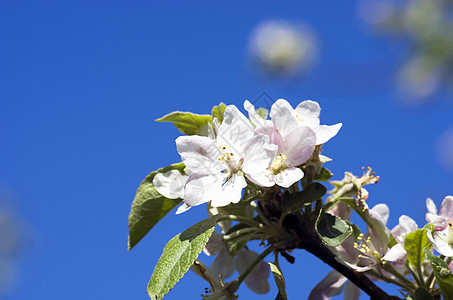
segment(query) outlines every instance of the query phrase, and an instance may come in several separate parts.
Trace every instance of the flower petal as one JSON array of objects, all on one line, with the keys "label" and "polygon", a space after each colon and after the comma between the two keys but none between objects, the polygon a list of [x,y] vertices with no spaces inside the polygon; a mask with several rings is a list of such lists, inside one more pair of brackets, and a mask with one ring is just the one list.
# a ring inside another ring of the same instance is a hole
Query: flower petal
[{"label": "flower petal", "polygon": [[309,296],[307,300],[326,300],[331,299],[334,295],[339,295],[342,291],[347,278],[343,276],[339,273],[337,271],[333,270],[322,280],[314,287]]},{"label": "flower petal", "polygon": [[209,269],[211,273],[217,276],[221,275],[222,280],[228,278],[232,276],[235,270],[235,257],[230,256],[228,250],[224,247],[220,252],[214,261],[210,266]]},{"label": "flower petal", "polygon": [[398,264],[400,264],[404,263],[407,257],[407,253],[402,245],[398,243],[399,244],[394,245],[384,256],[383,259],[389,261],[394,262]]},{"label": "flower petal", "polygon": [[320,115],[321,109],[318,103],[314,101],[308,100],[302,102],[297,106],[295,110],[298,116],[298,117],[304,126],[317,127],[320,123]]},{"label": "flower petal", "polygon": [[217,139],[217,146],[226,146],[230,147],[232,152],[238,157],[242,157],[247,143],[254,135],[253,127],[248,119],[239,111],[237,107],[233,105],[229,105],[226,109],[224,115],[224,119],[218,130]]},{"label": "flower petal", "polygon": [[384,225],[387,223],[389,216],[389,208],[386,204],[380,203],[382,204],[378,204],[373,207],[372,210],[378,213],[381,218]]},{"label": "flower petal", "polygon": [[426,221],[432,223],[434,227],[434,231],[442,231],[446,229],[448,225],[446,218],[436,215],[438,214],[426,213]]},{"label": "flower petal", "polygon": [[213,196],[212,194],[211,205],[214,207],[225,206],[231,203],[237,203],[240,201],[242,194],[242,189],[246,187],[247,185],[245,178],[241,175],[235,173],[225,182],[221,186]]},{"label": "flower petal", "polygon": [[357,300],[359,299],[361,294],[361,290],[354,284],[349,281],[348,280],[345,284],[344,291],[344,299],[353,300]]},{"label": "flower petal", "polygon": [[452,196],[449,196],[445,197],[441,205],[441,207],[439,213],[440,216],[451,219],[453,220],[453,198]]},{"label": "flower petal", "polygon": [[248,143],[244,155],[244,160],[242,170],[246,173],[252,173],[261,172],[267,168],[272,164],[273,160],[277,153],[277,146],[269,143],[269,137],[263,134],[258,134],[251,139]]},{"label": "flower petal", "polygon": [[[269,267],[267,263],[261,260],[253,269],[244,280],[245,283],[250,290],[257,294],[265,294],[269,292],[270,286],[268,282],[268,278],[270,273]],[[243,250],[238,253],[236,261],[236,269],[240,274],[259,256],[256,252],[249,250]]]},{"label": "flower petal", "polygon": [[184,201],[178,208],[175,213],[176,215],[177,213],[177,215],[182,213],[185,212],[191,208],[191,206],[188,206]]},{"label": "flower petal", "polygon": [[187,168],[194,173],[203,174],[214,174],[222,170],[222,166],[217,160],[220,155],[220,152],[214,141],[208,137],[192,135],[193,136],[181,136],[176,139],[177,150]]},{"label": "flower petal", "polygon": [[314,132],[311,128],[304,126],[295,128],[292,132],[285,137],[286,148],[283,152],[287,158],[286,163],[288,167],[294,167],[300,165],[309,159],[313,152],[315,148],[316,144],[316,136]]},{"label": "flower petal", "polygon": [[164,173],[157,173],[153,179],[153,184],[157,191],[162,195],[167,198],[172,199],[183,198],[184,194],[184,186],[190,176],[181,174],[179,170],[171,170]]},{"label": "flower petal", "polygon": [[342,127],[342,123],[337,123],[339,124],[331,125],[332,126],[325,125],[321,125],[318,127],[314,127],[313,129],[316,134],[316,145],[324,144],[325,143],[335,136],[341,128]]},{"label": "flower petal", "polygon": [[291,105],[287,101],[283,99],[279,99],[273,104],[271,108],[270,115],[272,121],[283,137],[284,138],[295,129],[298,125],[297,121],[295,117],[295,112]]},{"label": "flower petal", "polygon": [[438,210],[437,212],[437,208],[434,202],[431,198],[427,198],[426,201],[426,205],[428,212],[432,214],[436,214],[437,216]]},{"label": "flower petal", "polygon": [[217,194],[220,188],[223,181],[222,174],[221,173],[214,175],[209,175],[191,174],[185,186],[184,191],[184,202],[189,206],[194,206],[202,204],[207,202],[211,200],[213,196]]},{"label": "flower petal", "polygon": [[268,120],[263,119],[261,116],[260,117],[256,111],[254,105],[252,104],[247,100],[245,100],[244,105],[244,109],[248,112],[251,122],[258,128],[267,126],[268,122],[271,123],[273,123]]},{"label": "flower petal", "polygon": [[213,231],[213,232],[207,243],[204,248],[203,251],[206,255],[211,256],[219,254],[221,250],[226,249],[221,236],[217,231]]},{"label": "flower petal", "polygon": [[[438,232],[428,232],[428,237],[434,249],[441,254],[448,257],[453,257],[453,249],[442,237],[442,235],[446,235],[444,234],[446,233],[437,231]],[[450,228],[447,228],[446,231],[451,230]]]},{"label": "flower petal", "polygon": [[282,170],[280,173],[274,175],[274,180],[276,184],[284,188],[288,188],[293,184],[303,178],[304,174],[302,170],[298,168],[294,167],[293,167]]}]

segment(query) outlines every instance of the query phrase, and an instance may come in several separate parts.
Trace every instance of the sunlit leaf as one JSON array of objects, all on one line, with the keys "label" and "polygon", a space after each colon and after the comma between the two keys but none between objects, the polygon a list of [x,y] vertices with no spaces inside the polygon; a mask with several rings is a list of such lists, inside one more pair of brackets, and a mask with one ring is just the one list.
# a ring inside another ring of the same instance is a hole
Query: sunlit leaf
[{"label": "sunlit leaf", "polygon": [[147,291],[152,300],[162,299],[184,275],[187,272],[203,249],[211,236],[218,218],[217,215],[198,223],[171,239],[166,245],[160,258],[156,265],[148,285]]},{"label": "sunlit leaf", "polygon": [[136,193],[136,195],[132,204],[128,220],[129,226],[128,249],[130,250],[170,211],[181,203],[183,199],[168,199],[157,192],[152,182],[156,174],[160,172],[163,173],[174,169],[182,171],[185,167],[183,163],[178,163],[158,170],[148,175],[140,185]]}]

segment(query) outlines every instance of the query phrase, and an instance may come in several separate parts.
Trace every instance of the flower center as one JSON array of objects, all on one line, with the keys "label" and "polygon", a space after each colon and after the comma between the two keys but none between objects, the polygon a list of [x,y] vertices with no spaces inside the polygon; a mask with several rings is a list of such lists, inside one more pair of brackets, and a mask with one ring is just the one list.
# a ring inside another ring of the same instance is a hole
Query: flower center
[{"label": "flower center", "polygon": [[279,173],[280,172],[287,167],[285,163],[287,158],[284,154],[278,154],[274,159],[273,163],[272,164],[269,169],[271,171],[275,174]]}]

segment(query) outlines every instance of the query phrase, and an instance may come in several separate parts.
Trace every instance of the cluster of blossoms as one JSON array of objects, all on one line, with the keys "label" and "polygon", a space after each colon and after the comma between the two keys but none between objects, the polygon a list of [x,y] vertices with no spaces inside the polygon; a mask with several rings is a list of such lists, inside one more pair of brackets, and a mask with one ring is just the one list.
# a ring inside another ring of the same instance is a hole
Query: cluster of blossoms
[{"label": "cluster of blossoms", "polygon": [[[338,133],[342,124],[320,125],[320,105],[312,100],[303,101],[294,109],[286,100],[280,99],[273,104],[269,111],[255,108],[248,100],[243,103],[248,118],[234,105],[226,106],[222,104],[214,108],[212,116],[178,112],[168,115],[161,120],[173,122],[185,135],[175,139],[182,162],[151,173],[142,183],[132,206],[129,222],[130,230],[130,247],[135,245],[150,229],[172,209],[182,203],[175,213],[179,214],[197,205],[207,204],[209,218],[196,224],[174,238],[167,244],[148,285],[148,292],[152,299],[161,299],[190,268],[208,282],[210,287],[203,299],[235,300],[239,285],[243,282],[256,294],[266,294],[270,288],[268,277],[272,272],[279,290],[278,299],[287,299],[283,275],[278,262],[279,255],[292,264],[296,259],[289,254],[296,249],[303,249],[321,259],[334,269],[311,292],[309,300],[328,299],[344,291],[346,299],[358,299],[362,290],[375,299],[393,299],[372,282],[384,281],[397,285],[404,297],[417,297],[428,294],[436,299],[453,299],[453,275],[451,263],[453,258],[453,196],[446,196],[439,211],[433,201],[427,198],[427,224],[421,229],[411,217],[403,215],[393,229],[388,229],[389,207],[382,203],[370,208],[368,203],[369,194],[365,186],[377,183],[379,178],[368,168],[360,178],[347,171],[343,180],[329,182],[334,186],[325,202],[322,198],[328,190],[319,181],[328,181],[333,174],[321,165],[331,159],[320,154],[322,146]],[[353,211],[366,223],[366,233],[350,221]],[[203,251],[206,255],[217,256],[208,269],[197,257]],[[247,242],[255,240],[267,248],[260,254],[250,249]],[[273,252],[276,261],[267,263],[263,260]],[[236,280],[225,282],[236,270],[239,274]],[[217,224],[221,232],[213,231]]]},{"label": "cluster of blossoms", "polygon": [[247,185],[247,181],[258,186],[267,188],[277,185],[284,188],[289,187],[303,178],[304,174],[300,167],[312,154],[316,145],[320,145],[325,143],[337,134],[341,127],[341,123],[332,126],[320,125],[320,107],[318,103],[310,100],[301,102],[295,109],[285,100],[280,99],[273,104],[270,110],[270,120],[261,117],[249,101],[245,101],[244,106],[249,115],[250,119],[243,115],[235,105],[228,105],[224,113],[224,118],[221,124],[218,119],[214,119],[214,128],[210,128],[205,136],[196,135],[182,136],[176,139],[177,149],[186,167],[185,175],[175,170],[164,173],[157,174],[153,182],[158,192],[169,198],[182,198],[185,203],[178,209],[177,213],[183,212],[191,207],[211,201],[213,207],[225,206],[231,203],[238,203],[242,196],[242,191]]}]

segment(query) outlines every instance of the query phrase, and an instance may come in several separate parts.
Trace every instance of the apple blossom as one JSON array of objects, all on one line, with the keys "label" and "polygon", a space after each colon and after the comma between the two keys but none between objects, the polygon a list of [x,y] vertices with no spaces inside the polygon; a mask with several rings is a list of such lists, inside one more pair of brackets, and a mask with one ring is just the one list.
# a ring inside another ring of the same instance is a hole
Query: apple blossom
[{"label": "apple blossom", "polygon": [[265,120],[258,115],[250,102],[245,101],[244,107],[249,113],[250,119],[256,126],[255,133],[268,135],[271,143],[278,146],[278,154],[274,159],[272,164],[266,171],[265,175],[271,184],[274,183],[285,188],[287,188],[304,177],[303,170],[297,167],[309,159],[314,150],[316,138],[315,133],[309,127],[303,126],[299,127],[296,120],[292,117],[291,112],[280,105],[284,102],[277,101],[272,107],[270,113],[272,120]]},{"label": "apple blossom", "polygon": [[184,189],[184,202],[189,207],[211,201],[212,206],[223,206],[240,201],[242,189],[247,186],[246,177],[251,181],[261,186],[270,186],[269,182],[263,179],[262,175],[271,164],[278,148],[274,145],[269,144],[269,138],[262,134],[254,135],[253,128],[249,121],[234,105],[230,105],[225,110],[223,123],[219,126],[216,139],[200,136],[181,136],[176,139],[177,149],[185,165],[191,173]]},{"label": "apple blossom", "polygon": [[428,212],[426,216],[427,221],[429,221],[433,224],[434,228],[433,230],[428,232],[428,237],[434,249],[439,252],[439,253],[448,257],[453,257],[453,226],[450,220],[453,216],[453,196],[447,196],[443,201],[438,216],[437,213],[437,209],[433,201],[429,197],[427,200],[427,204]]}]

